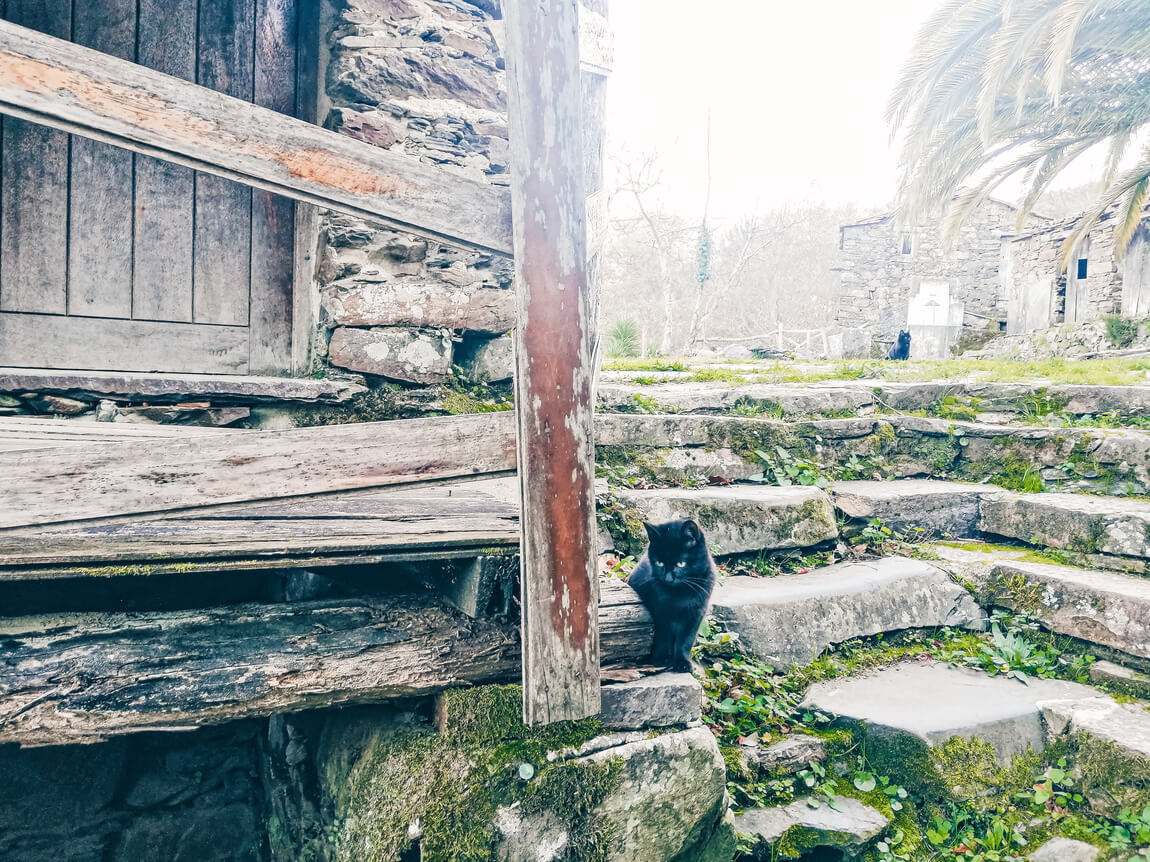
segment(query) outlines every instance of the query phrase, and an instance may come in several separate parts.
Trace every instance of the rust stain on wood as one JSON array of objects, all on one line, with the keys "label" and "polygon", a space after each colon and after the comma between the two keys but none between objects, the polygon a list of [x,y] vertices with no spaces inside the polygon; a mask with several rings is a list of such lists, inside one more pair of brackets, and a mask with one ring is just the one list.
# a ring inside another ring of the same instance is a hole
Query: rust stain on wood
[{"label": "rust stain on wood", "polygon": [[281,164],[291,177],[360,195],[392,197],[419,191],[414,184],[394,175],[382,175],[334,153],[314,148],[285,152],[239,139],[212,120],[190,114],[158,96],[136,87],[96,80],[84,74],[8,50],[0,50],[0,81],[30,93],[57,99],[61,92],[67,92],[81,105],[109,119],[118,119],[144,129],[181,138],[188,144],[200,144],[208,151],[225,150]]}]

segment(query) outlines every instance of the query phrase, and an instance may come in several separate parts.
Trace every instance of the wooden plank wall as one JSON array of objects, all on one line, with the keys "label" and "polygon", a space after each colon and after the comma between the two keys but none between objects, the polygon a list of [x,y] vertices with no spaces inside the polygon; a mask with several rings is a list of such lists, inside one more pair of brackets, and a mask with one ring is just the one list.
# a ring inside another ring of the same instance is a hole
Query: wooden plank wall
[{"label": "wooden plank wall", "polygon": [[[67,248],[69,135],[15,118],[5,117],[3,121],[0,168],[0,310],[63,314],[67,311],[66,256],[61,252]],[[5,0],[4,15],[11,21],[63,39],[71,39],[72,0]],[[28,236],[40,236],[44,241],[31,243],[22,240]]]},{"label": "wooden plank wall", "polygon": [[[284,373],[292,369],[295,207],[291,199],[98,141],[7,116],[0,185],[0,312],[88,318],[83,325],[64,324],[57,335],[51,319],[0,319],[0,364],[121,370]],[[297,2],[293,0],[8,0],[0,5],[5,19],[289,115],[296,113]],[[251,328],[226,337],[228,356],[221,362],[219,331],[208,329],[176,336],[178,350],[157,348],[149,358],[129,354],[117,340],[132,328],[126,320]],[[22,347],[46,334],[61,349],[53,354],[44,343],[28,354]],[[243,363],[237,364],[235,340],[245,339]],[[78,343],[66,342],[64,334],[81,333]]]},{"label": "wooden plank wall", "polygon": [[[188,168],[142,155],[135,155],[135,268],[133,294],[134,313],[145,319],[191,322],[193,310],[193,252],[195,172]],[[139,0],[138,63],[185,80],[194,81],[196,73],[196,30],[187,23],[195,20],[197,0]]]},{"label": "wooden plank wall", "polygon": [[250,431],[229,435],[226,448],[214,437],[175,439],[160,448],[147,441],[43,451],[12,452],[0,456],[0,471],[7,489],[0,499],[0,530],[81,521],[127,519],[144,514],[375,488],[513,472],[515,468],[514,417],[507,412],[270,431]]}]

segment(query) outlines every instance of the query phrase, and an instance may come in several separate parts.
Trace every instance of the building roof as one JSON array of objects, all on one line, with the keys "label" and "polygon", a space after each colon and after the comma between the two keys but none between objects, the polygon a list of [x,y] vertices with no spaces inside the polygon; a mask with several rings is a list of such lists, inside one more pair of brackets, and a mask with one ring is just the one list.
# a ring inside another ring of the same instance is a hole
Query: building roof
[{"label": "building roof", "polygon": [[[891,211],[869,217],[855,222],[840,225],[840,230],[849,228],[866,227],[887,223],[893,219],[895,214]],[[984,203],[991,203],[1008,209],[1014,212],[1018,212],[1019,206],[990,195]],[[1048,222],[1053,222],[1053,218],[1033,210],[1028,216]]]}]

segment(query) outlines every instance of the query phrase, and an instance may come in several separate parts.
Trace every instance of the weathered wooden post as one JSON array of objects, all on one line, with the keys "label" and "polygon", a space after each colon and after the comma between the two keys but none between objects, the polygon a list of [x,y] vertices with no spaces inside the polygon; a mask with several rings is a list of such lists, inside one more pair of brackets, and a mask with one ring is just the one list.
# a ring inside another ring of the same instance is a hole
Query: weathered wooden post
[{"label": "weathered wooden post", "polygon": [[577,0],[509,0],[504,9],[507,40],[513,221],[517,308],[515,344],[518,459],[522,505],[521,582],[524,722],[534,725],[595,715],[600,709],[594,475],[591,341],[594,325],[588,288],[579,52],[579,8]]}]

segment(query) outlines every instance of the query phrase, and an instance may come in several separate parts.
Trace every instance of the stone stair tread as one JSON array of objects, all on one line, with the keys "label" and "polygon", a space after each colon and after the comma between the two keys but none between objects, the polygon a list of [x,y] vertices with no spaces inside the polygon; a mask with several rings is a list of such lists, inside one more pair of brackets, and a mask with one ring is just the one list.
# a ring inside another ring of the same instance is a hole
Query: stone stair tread
[{"label": "stone stair tread", "polygon": [[680,518],[693,518],[702,526],[712,553],[720,555],[777,549],[810,547],[838,537],[838,530],[830,497],[821,489],[811,486],[780,487],[761,485],[740,485],[699,489],[674,488],[618,491],[616,496],[621,507],[629,509],[643,520],[658,523]]},{"label": "stone stair tread", "polygon": [[832,680],[811,686],[802,706],[820,710],[875,728],[910,735],[931,746],[943,745],[953,736],[981,740],[992,745],[1003,763],[1030,747],[1039,752],[1046,746],[1039,704],[1048,701],[1078,700],[1094,696],[1096,691],[1085,685],[1060,680],[1032,679],[1027,683],[1001,676],[992,677],[979,671],[938,662],[904,662],[870,673],[842,680]]},{"label": "stone stair tread", "polygon": [[1054,699],[1043,701],[1039,705],[1050,734],[1054,736],[1084,733],[1115,745],[1128,754],[1150,759],[1150,715],[1141,704],[1119,703],[1106,695],[1080,698]]},{"label": "stone stair tread", "polygon": [[599,717],[605,726],[618,729],[639,729],[685,725],[700,719],[704,696],[702,686],[691,673],[661,672],[625,682],[605,684],[601,688],[602,706]]},{"label": "stone stair tread", "polygon": [[[997,601],[1008,607],[1024,605],[1024,609],[1052,631],[1111,648],[1139,658],[1150,659],[1150,579],[1121,573],[1015,560],[1001,560],[984,567],[969,570],[968,575]],[[1016,582],[1020,575],[1034,588],[1027,589]]]},{"label": "stone stair tread", "polygon": [[911,628],[971,625],[981,627],[982,614],[972,597],[939,568],[926,561],[897,557],[888,557],[872,561],[837,564],[803,573],[772,578],[737,576],[724,579],[712,597],[712,612],[730,631],[737,631],[743,645],[764,660],[783,666],[811,661],[829,646],[866,635]]},{"label": "stone stair tread", "polygon": [[1150,502],[1121,498],[1063,493],[1007,494],[984,498],[980,504],[980,527],[983,532],[1010,537],[1045,546],[1088,553],[1097,553],[1136,558],[1150,558]]},{"label": "stone stair tread", "polygon": [[882,832],[889,824],[888,818],[880,812],[860,801],[849,797],[838,797],[835,808],[823,803],[814,808],[803,798],[784,806],[748,809],[735,816],[735,829],[739,834],[750,836],[768,844],[774,843],[792,830],[797,830],[802,837],[796,843],[806,848],[865,844]]},{"label": "stone stair tread", "polygon": [[848,517],[869,519],[878,518],[893,529],[902,530],[917,528],[946,536],[969,537],[977,533],[979,521],[979,503],[982,498],[1003,493],[1002,489],[995,486],[931,479],[902,479],[893,481],[846,481],[834,483],[831,492],[836,508]]}]

